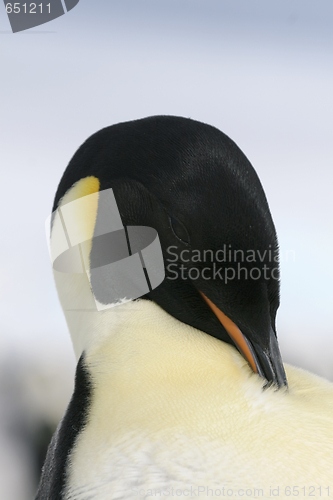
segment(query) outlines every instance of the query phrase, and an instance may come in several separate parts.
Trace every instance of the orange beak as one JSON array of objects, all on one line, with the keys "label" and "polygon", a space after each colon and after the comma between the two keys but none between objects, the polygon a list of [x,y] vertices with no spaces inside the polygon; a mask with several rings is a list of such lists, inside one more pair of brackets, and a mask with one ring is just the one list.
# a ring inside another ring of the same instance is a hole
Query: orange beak
[{"label": "orange beak", "polygon": [[254,373],[258,373],[258,367],[247,341],[241,331],[234,322],[223,313],[204,293],[199,290],[201,295],[214,313],[227,331],[230,336],[238,348],[250,365],[254,372]]}]

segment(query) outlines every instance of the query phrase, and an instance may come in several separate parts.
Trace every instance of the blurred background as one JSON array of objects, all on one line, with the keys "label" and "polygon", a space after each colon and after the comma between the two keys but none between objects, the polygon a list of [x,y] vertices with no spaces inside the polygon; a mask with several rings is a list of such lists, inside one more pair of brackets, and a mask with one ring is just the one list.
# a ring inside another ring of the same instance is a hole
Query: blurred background
[{"label": "blurred background", "polygon": [[72,11],[50,23],[12,35],[4,7],[0,9],[1,85],[1,174],[0,341],[0,497],[7,500],[26,500],[33,498],[47,444],[68,403],[72,391],[75,365],[74,353],[54,287],[45,238],[44,221],[50,212],[56,187],[70,158],[85,139],[100,128],[119,122],[157,114],[171,114],[193,118],[216,126],[232,138],[248,157],[258,173],[266,192],[279,237],[281,253],[281,304],[278,319],[279,340],[284,360],[333,380],[333,258],[332,203],[333,115],[332,94],[333,4],[331,0],[126,0],[98,2],[81,0]]}]

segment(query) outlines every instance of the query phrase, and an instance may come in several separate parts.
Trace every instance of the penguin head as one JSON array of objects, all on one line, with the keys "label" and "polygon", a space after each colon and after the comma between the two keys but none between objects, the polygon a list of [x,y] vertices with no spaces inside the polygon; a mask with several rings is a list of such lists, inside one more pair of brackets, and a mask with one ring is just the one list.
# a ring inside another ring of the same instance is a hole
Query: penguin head
[{"label": "penguin head", "polygon": [[[103,129],[89,138],[78,150],[67,167],[57,190],[53,210],[88,194],[97,195],[80,216],[88,230],[90,241],[88,248],[90,267],[100,253],[101,242],[96,236],[96,228],[101,217],[103,192],[112,191],[124,228],[145,226],[157,232],[163,256],[165,276],[158,286],[151,286],[148,273],[148,290],[140,299],[154,301],[175,318],[223,341],[235,345],[248,361],[254,371],[279,386],[287,385],[277,341],[275,323],[279,300],[279,270],[277,237],[265,195],[256,173],[248,160],[232,140],[213,127],[185,118],[157,116],[116,125]],[[92,291],[99,302],[106,303],[107,299],[99,294],[99,287],[91,280]],[[104,277],[103,290],[113,286]]]}]

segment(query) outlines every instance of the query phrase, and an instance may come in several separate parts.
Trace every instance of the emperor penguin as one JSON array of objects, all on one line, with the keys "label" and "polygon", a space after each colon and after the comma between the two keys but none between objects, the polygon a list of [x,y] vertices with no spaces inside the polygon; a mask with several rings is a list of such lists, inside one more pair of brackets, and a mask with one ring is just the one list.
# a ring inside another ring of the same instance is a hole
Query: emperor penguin
[{"label": "emperor penguin", "polygon": [[279,265],[277,236],[263,188],[250,162],[230,138],[215,128],[191,119],[169,116],[155,116],[107,127],[94,134],[78,149],[64,173],[56,193],[50,225],[50,249],[56,285],[78,360],[73,396],[48,449],[36,500],[109,500],[174,497],[187,498],[248,497],[252,498],[329,497],[333,495],[333,385],[320,377],[282,363],[277,337],[276,316],[279,305]]}]

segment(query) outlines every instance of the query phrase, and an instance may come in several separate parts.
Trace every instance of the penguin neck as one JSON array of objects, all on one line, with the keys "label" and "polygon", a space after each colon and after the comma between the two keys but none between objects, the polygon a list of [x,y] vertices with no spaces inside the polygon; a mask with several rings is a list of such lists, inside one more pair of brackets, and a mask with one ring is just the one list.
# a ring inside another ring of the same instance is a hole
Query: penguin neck
[{"label": "penguin neck", "polygon": [[[167,432],[192,435],[207,433],[213,437],[220,433],[230,417],[230,408],[239,405],[238,397],[246,390],[261,394],[262,380],[251,369],[235,348],[203,332],[181,322],[167,313],[156,303],[142,299],[117,306],[108,310],[92,313],[86,312],[76,324],[77,330],[71,332],[77,350],[80,342],[84,352],[84,366],[92,388],[91,401],[85,403],[89,409],[89,432],[85,450],[96,446],[107,451],[109,444],[133,432],[137,436],[147,433],[156,440],[167,424]],[[105,445],[105,436],[110,436],[109,440]],[[211,423],[207,431],[207,422]]]},{"label": "penguin neck", "polygon": [[109,374],[126,377],[152,377],[157,383],[165,378],[179,382],[184,379],[189,380],[197,376],[198,372],[218,371],[221,377],[229,378],[231,374],[244,368],[247,364],[233,347],[207,334],[181,322],[170,315],[154,302],[143,300],[138,300],[119,305],[106,310],[97,312],[85,311],[76,312],[69,311],[65,312],[77,357],[83,352],[91,372],[105,366]]}]

